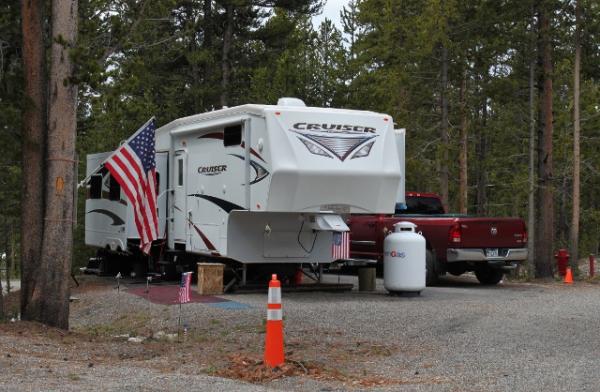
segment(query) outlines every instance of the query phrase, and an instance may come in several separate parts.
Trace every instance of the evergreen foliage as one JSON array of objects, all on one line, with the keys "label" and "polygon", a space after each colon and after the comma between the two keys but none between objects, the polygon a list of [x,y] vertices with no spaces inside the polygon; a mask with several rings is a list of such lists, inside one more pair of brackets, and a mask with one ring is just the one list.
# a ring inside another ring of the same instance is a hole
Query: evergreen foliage
[{"label": "evergreen foliage", "polygon": [[[79,46],[72,52],[77,64],[76,80],[79,84],[78,151],[80,159],[79,178],[85,173],[84,158],[87,153],[111,150],[154,114],[160,126],[176,118],[218,108],[225,88],[229,106],[251,102],[273,104],[281,95],[301,98],[309,105],[354,108],[385,112],[393,116],[398,127],[407,128],[407,190],[439,192],[439,168],[445,164],[449,170],[449,207],[454,212],[458,207],[458,152],[461,121],[459,95],[462,80],[466,79],[469,167],[468,212],[527,217],[529,121],[529,65],[538,50],[534,0],[351,0],[342,12],[341,29],[328,20],[313,29],[310,17],[321,9],[323,1],[311,0],[152,0],[80,0]],[[600,147],[600,6],[594,0],[580,0],[582,11],[582,64],[581,87],[582,150],[580,255],[597,252],[600,245],[600,158],[595,153]],[[19,1],[7,0],[0,5],[0,174],[0,235],[16,229],[18,223],[20,174],[19,136],[21,108],[26,105],[21,96]],[[554,13],[551,27],[554,73],[554,165],[556,249],[567,244],[571,203],[572,143],[572,104],[574,8],[573,0],[544,0]],[[448,145],[442,145],[440,137],[441,47],[448,52],[448,76],[447,95],[449,112]],[[80,193],[77,252],[85,252],[82,242],[83,207]],[[228,20],[234,20],[230,48],[224,53]],[[223,69],[230,69],[229,81],[223,84]]]}]

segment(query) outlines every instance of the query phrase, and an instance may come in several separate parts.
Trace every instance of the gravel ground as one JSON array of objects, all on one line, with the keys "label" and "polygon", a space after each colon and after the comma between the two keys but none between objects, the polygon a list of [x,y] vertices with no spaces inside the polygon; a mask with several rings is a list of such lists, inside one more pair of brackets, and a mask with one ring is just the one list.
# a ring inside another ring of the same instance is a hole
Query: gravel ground
[{"label": "gravel ground", "polygon": [[[142,298],[114,290],[111,283],[90,281],[74,294],[80,299],[71,304],[71,334],[66,336],[46,331],[22,335],[17,329],[0,330],[0,353],[10,353],[0,358],[0,367],[9,371],[0,372],[0,390],[173,390],[177,389],[257,391],[261,390],[330,391],[344,390],[421,391],[598,391],[600,383],[600,334],[596,331],[600,321],[600,285],[580,282],[568,287],[559,283],[533,284],[504,282],[496,287],[482,287],[471,276],[445,279],[439,287],[426,288],[419,297],[392,297],[386,294],[379,280],[377,292],[369,293],[284,293],[283,300],[287,358],[307,366],[317,364],[325,369],[323,374],[315,376],[296,375],[256,384],[216,377],[233,364],[229,358],[236,352],[260,359],[264,337],[263,328],[266,294],[223,295],[228,299],[250,305],[247,309],[219,309],[200,303],[184,305],[183,322],[191,327],[183,342],[147,341],[143,343],[131,343],[112,336],[123,334],[150,336],[158,331],[173,332],[177,329],[178,307],[150,304]],[[355,277],[342,276],[341,281],[357,282]],[[338,276],[326,276],[329,281],[338,281]]]}]

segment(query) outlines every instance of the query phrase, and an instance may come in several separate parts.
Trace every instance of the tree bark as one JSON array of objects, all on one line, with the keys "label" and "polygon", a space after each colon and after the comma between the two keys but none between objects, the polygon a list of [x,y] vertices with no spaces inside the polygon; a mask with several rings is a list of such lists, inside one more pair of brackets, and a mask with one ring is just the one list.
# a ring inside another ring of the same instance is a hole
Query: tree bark
[{"label": "tree bark", "polygon": [[0,321],[5,319],[4,300],[3,294],[2,279],[0,279]]},{"label": "tree bark", "polygon": [[213,37],[212,6],[212,0],[204,0],[203,5],[203,41],[202,45],[205,50],[211,50],[212,46]]},{"label": "tree bark", "polygon": [[467,214],[468,210],[468,164],[467,160],[468,156],[468,124],[466,102],[467,75],[465,70],[460,89],[460,99],[461,121],[460,142],[459,169],[459,212],[462,214]]},{"label": "tree bark", "polygon": [[442,44],[441,51],[441,78],[440,95],[441,115],[440,134],[441,138],[440,149],[439,175],[440,187],[440,195],[445,208],[448,212],[449,191],[448,186],[449,177],[448,166],[448,151],[449,145],[448,122],[448,102],[447,95],[448,73],[448,52],[446,46]]},{"label": "tree bark", "polygon": [[580,1],[576,1],[576,13],[575,49],[574,72],[573,97],[573,120],[574,124],[573,131],[573,159],[572,212],[569,237],[571,261],[572,268],[577,268],[578,250],[580,215],[580,164],[581,160],[580,147],[580,77],[581,55],[581,48],[580,37],[581,31],[580,20],[581,16]]},{"label": "tree bark", "polygon": [[233,35],[234,11],[234,5],[229,1],[226,6],[226,26],[223,39],[223,46],[221,66],[222,70],[221,96],[220,101],[222,106],[228,106],[229,96],[230,72],[231,74],[229,57],[232,43]]},{"label": "tree bark", "polygon": [[477,187],[477,215],[484,216],[487,212],[487,167],[485,159],[487,152],[487,98],[484,94],[481,111],[481,124],[479,134],[479,138],[477,146],[477,160],[478,164]]},{"label": "tree bark", "polygon": [[32,296],[39,283],[39,278],[36,273],[41,257],[42,240],[44,223],[44,199],[41,195],[43,191],[45,182],[44,160],[45,156],[47,99],[46,92],[45,55],[43,25],[44,0],[22,0],[21,5],[23,44],[23,63],[25,102],[22,119],[23,126],[22,133],[22,167],[21,226],[21,295],[20,307],[22,320],[37,320],[41,311],[41,303],[37,301],[32,301]]},{"label": "tree bark", "polygon": [[551,46],[549,12],[543,5],[540,10],[539,17],[539,27],[542,61],[542,93],[541,110],[542,120],[541,125],[540,152],[538,158],[539,206],[540,204],[538,231],[536,242],[536,277],[552,277],[554,227],[553,172],[553,153],[552,149],[553,127],[553,91],[552,74],[553,70],[552,63],[552,50]]},{"label": "tree bark", "polygon": [[[536,114],[535,99],[535,84],[536,62],[536,56],[532,53],[530,64],[529,87],[529,107],[530,111],[529,126],[529,184],[528,207],[528,267],[527,272],[530,277],[535,276],[535,241],[536,223],[535,208],[536,176],[535,172],[536,128],[535,112]],[[533,39],[533,43],[532,47],[535,47],[535,39]],[[532,19],[532,30],[534,29]]]},{"label": "tree bark", "polygon": [[33,296],[43,304],[40,322],[68,330],[70,282],[73,237],[75,170],[76,109],[77,97],[77,86],[72,83],[73,66],[69,51],[75,45],[77,34],[78,0],[52,2],[52,37],[51,64],[49,82],[49,114],[47,164],[47,176],[45,222],[40,270],[44,277],[40,290]]}]

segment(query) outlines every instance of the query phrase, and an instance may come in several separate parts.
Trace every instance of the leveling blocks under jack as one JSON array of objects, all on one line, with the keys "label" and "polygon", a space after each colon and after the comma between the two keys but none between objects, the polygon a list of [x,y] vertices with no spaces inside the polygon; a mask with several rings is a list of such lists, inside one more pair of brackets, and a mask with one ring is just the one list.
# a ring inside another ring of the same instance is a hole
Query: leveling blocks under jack
[{"label": "leveling blocks under jack", "polygon": [[266,334],[265,340],[264,363],[270,367],[278,367],[284,363],[283,325],[282,320],[281,284],[274,273],[269,283],[267,311]]}]

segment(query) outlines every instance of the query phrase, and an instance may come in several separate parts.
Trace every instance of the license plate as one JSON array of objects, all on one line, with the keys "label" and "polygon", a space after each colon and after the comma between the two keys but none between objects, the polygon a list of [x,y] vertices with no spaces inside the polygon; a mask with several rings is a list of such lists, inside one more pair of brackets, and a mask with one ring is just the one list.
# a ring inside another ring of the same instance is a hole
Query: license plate
[{"label": "license plate", "polygon": [[485,251],[486,257],[498,257],[499,255],[498,248],[487,248]]}]

